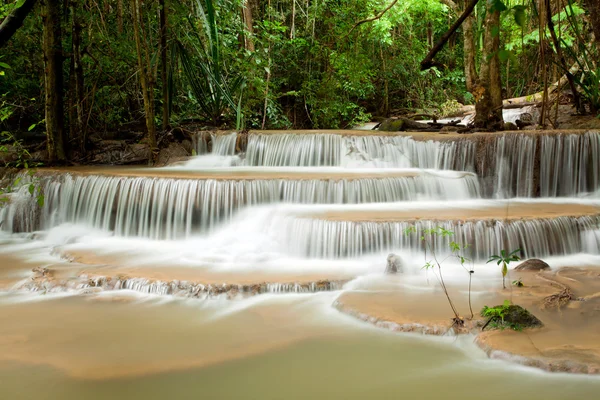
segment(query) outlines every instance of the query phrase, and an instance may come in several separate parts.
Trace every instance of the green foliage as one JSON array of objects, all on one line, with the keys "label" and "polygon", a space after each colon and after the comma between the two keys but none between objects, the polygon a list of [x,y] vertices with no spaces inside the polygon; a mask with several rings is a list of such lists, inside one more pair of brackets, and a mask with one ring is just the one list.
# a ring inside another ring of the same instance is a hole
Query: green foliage
[{"label": "green foliage", "polygon": [[[179,0],[167,2],[169,61],[167,82],[162,82],[159,72],[154,75],[156,108],[162,107],[161,86],[168,86],[172,124],[194,121],[227,127],[268,128],[348,128],[373,118],[402,112],[449,113],[460,105],[473,103],[474,99],[465,86],[463,43],[460,31],[436,57],[437,66],[421,73],[420,62],[434,43],[460,14],[439,0],[400,0],[378,19],[356,26],[358,21],[372,18],[391,3],[386,0],[319,1],[303,3],[293,16],[290,1],[248,3],[253,15],[252,32],[246,31],[241,11],[242,2],[225,0]],[[143,121],[144,113],[140,88],[135,78],[138,71],[129,2],[123,2],[123,13],[119,16],[117,7],[103,7],[103,1],[98,7],[81,4],[78,13],[83,25],[82,48],[85,123],[88,132],[117,132],[126,124]],[[41,43],[41,16],[37,8],[1,53],[0,65],[0,91],[0,129],[14,132],[41,131],[40,121],[44,119]],[[545,84],[540,80],[539,23],[535,3],[512,0],[487,0],[479,2],[475,12],[476,59],[481,55],[485,14],[490,11],[501,11],[501,25],[493,29],[501,41],[500,57],[506,98],[539,92]],[[567,0],[567,5],[553,16],[568,64],[580,63],[576,81],[592,110],[600,110],[600,71],[595,63],[599,52],[587,43],[587,27],[579,1]],[[142,2],[141,11],[144,21],[144,36],[150,48],[151,64],[159,65],[158,41],[159,29],[157,2]],[[65,11],[62,25],[66,92],[65,104],[67,117],[73,99],[69,86],[72,20],[70,11]],[[0,4],[0,18],[5,17],[19,1]],[[551,46],[546,29],[540,42]]]},{"label": "green foliage", "polygon": [[44,195],[38,179],[35,175],[35,168],[41,166],[41,163],[35,162],[30,162],[31,155],[21,142],[14,137],[10,132],[5,131],[0,133],[0,153],[5,155],[11,153],[15,159],[13,162],[5,162],[5,166],[15,167],[26,171],[28,180],[24,180],[23,176],[19,176],[7,186],[0,189],[0,203],[6,203],[9,199],[7,194],[12,193],[26,186],[28,194],[35,198],[37,203],[41,208],[44,204]]},{"label": "green foliage", "polygon": [[504,317],[508,310],[510,306],[511,305],[509,300],[505,300],[503,304],[504,305],[493,307],[484,306],[481,311],[480,315],[484,317],[495,317],[499,318],[503,321],[504,321]]},{"label": "green foliage", "polygon": [[512,280],[512,285],[518,287],[524,287],[524,285],[521,278],[518,279],[513,281]]},{"label": "green foliage", "polygon": [[503,280],[503,288],[506,288],[505,282],[505,278],[508,273],[508,266],[511,262],[515,261],[519,261],[521,259],[515,254],[520,253],[521,249],[517,249],[509,253],[503,249],[500,255],[492,255],[487,262],[488,263],[496,261],[498,265],[502,265],[501,269]]},{"label": "green foliage", "polygon": [[489,318],[488,325],[495,329],[499,329],[502,330],[508,328],[513,330],[520,331],[523,329],[522,325],[515,323],[505,321],[505,317],[508,313],[510,309],[511,305],[510,301],[505,300],[503,304],[499,306],[492,307],[484,306],[479,314],[483,317]]},{"label": "green foliage", "polygon": [[[522,331],[525,327],[520,323],[512,321],[508,321],[505,319],[514,307],[509,300],[505,300],[502,305],[497,306],[493,307],[484,306],[480,312],[480,316],[488,318],[488,321],[484,327],[488,325],[495,329],[503,330],[507,328],[517,331]],[[526,310],[520,309],[524,311],[523,312],[528,314]]]},{"label": "green foliage", "polygon": [[[229,108],[235,110],[237,123],[241,125],[241,109],[240,105],[244,80],[240,75],[229,77],[221,51],[222,45],[217,17],[217,13],[212,0],[197,1],[196,6],[197,13],[195,18],[189,17],[188,20],[191,28],[187,38],[191,48],[191,52],[179,41],[175,42],[184,74],[191,91],[191,98],[200,108],[205,117],[209,119],[215,126],[219,125],[225,111]],[[202,35],[198,32],[202,30]]]}]

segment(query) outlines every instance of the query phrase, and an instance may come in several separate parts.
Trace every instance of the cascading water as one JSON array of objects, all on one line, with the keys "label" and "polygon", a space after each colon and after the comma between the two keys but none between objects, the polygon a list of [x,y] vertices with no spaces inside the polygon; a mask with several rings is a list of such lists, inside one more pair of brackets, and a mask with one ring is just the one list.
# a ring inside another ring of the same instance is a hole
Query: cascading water
[{"label": "cascading water", "polygon": [[588,132],[583,135],[567,134],[541,136],[540,179],[540,193],[541,197],[574,196],[581,193],[594,192],[600,189],[600,132]]},{"label": "cascading water", "polygon": [[499,198],[522,197],[532,197],[534,194],[534,167],[537,141],[534,137],[523,135],[504,135],[496,139],[495,143],[496,151],[493,160],[495,164],[494,173],[493,177],[487,177],[494,179],[493,186],[495,189],[494,197]]},{"label": "cascading water", "polygon": [[[584,134],[479,134],[451,140],[417,140],[406,136],[318,134],[250,134],[246,136],[214,134],[207,145],[206,136],[197,141],[197,153],[212,152],[196,158],[210,161],[159,170],[153,178],[151,170],[118,171],[111,177],[110,171],[97,175],[40,172],[37,179],[44,192],[45,204],[40,209],[26,187],[22,187],[0,211],[3,229],[13,232],[45,230],[59,239],[49,242],[52,247],[98,240],[94,233],[87,235],[84,230],[101,230],[100,237],[115,236],[107,247],[125,246],[127,251],[148,245],[148,253],[168,264],[188,263],[198,268],[280,268],[294,260],[297,269],[353,265],[358,272],[367,270],[365,258],[384,260],[387,252],[422,253],[423,245],[418,239],[424,230],[440,226],[454,232],[453,241],[469,245],[469,257],[479,262],[502,250],[521,248],[521,257],[544,257],[597,252],[600,247],[600,218],[591,211],[573,215],[554,210],[540,217],[534,207],[523,219],[511,219],[510,213],[464,221],[471,209],[467,208],[458,216],[436,216],[430,208],[454,207],[448,200],[459,200],[463,207],[475,207],[491,200],[464,201],[484,197],[582,196],[599,189],[600,133],[590,132]],[[406,217],[368,220],[359,216],[369,202],[374,204],[368,209],[403,209]],[[342,215],[330,220],[322,215],[323,207],[353,207],[359,218]],[[160,294],[164,288],[142,281],[129,280],[138,291],[149,290]],[[449,239],[432,241],[440,255],[447,251]],[[582,204],[597,204],[588,199],[570,202],[573,210]],[[405,236],[404,230],[413,224],[418,231],[413,237]],[[217,158],[227,159],[237,166],[223,168]],[[555,169],[553,159],[558,159],[565,168]],[[408,204],[417,204],[425,208],[417,209]]]},{"label": "cascading water", "polygon": [[475,145],[472,141],[452,141],[448,142],[428,141],[415,141],[411,137],[393,136],[345,136],[333,134],[270,134],[266,135],[249,135],[244,164],[252,166],[333,166],[360,165],[380,167],[439,169],[466,171],[474,171]]},{"label": "cascading water", "polygon": [[66,223],[75,223],[110,231],[122,236],[139,236],[158,239],[173,239],[186,237],[212,228],[223,221],[229,220],[235,212],[241,208],[254,205],[272,203],[326,204],[390,202],[423,199],[466,199],[479,197],[476,175],[470,174],[438,174],[425,171],[413,176],[343,179],[254,179],[232,180],[208,179],[202,180],[162,178],[93,176],[66,175],[45,177],[40,183],[45,194],[45,204],[40,212],[36,212],[35,199],[22,192],[19,200],[3,210],[2,220],[5,228],[14,231],[30,231],[38,229],[48,229]]},{"label": "cascading water", "polygon": [[[426,235],[430,238],[434,250],[441,255],[447,255],[450,242],[455,241],[463,247],[468,244],[467,252],[474,261],[483,261],[504,249],[521,249],[522,258],[540,257],[578,253],[584,250],[597,248],[600,242],[600,238],[593,236],[587,232],[600,224],[600,217],[562,217],[547,219],[513,220],[506,221],[494,220],[486,220],[469,222],[420,220],[400,222],[371,222],[333,221],[311,218],[286,217],[276,225],[283,225],[285,234],[281,239],[288,251],[300,257],[335,259],[360,257],[372,253],[381,253],[393,251],[424,251],[424,246],[419,237]],[[437,227],[442,227],[455,233],[450,237],[442,238],[423,233]],[[406,230],[410,227],[416,228],[415,234],[407,234]]]},{"label": "cascading water", "polygon": [[[600,132],[590,131],[583,133],[571,134],[551,133],[543,134],[517,133],[495,134],[455,140],[417,140],[409,136],[347,135],[318,133],[304,134],[249,134],[246,149],[242,154],[243,160],[236,164],[248,166],[293,166],[297,167],[318,166],[331,166],[377,168],[414,168],[468,171],[478,173],[484,197],[506,198],[515,197],[572,197],[595,192],[600,189]],[[231,156],[235,151],[236,133],[225,135],[214,135],[214,154]]]}]

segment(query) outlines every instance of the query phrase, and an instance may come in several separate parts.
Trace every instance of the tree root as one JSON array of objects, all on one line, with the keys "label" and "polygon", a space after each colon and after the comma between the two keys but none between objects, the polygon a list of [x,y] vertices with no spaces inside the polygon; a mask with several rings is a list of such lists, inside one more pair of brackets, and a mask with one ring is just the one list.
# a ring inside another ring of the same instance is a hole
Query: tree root
[{"label": "tree root", "polygon": [[558,287],[561,291],[548,296],[543,299],[543,309],[557,309],[559,310],[563,307],[568,305],[572,301],[583,301],[584,299],[575,296],[572,291],[569,287],[561,283],[538,274],[537,276],[541,279],[551,284],[551,286]]}]

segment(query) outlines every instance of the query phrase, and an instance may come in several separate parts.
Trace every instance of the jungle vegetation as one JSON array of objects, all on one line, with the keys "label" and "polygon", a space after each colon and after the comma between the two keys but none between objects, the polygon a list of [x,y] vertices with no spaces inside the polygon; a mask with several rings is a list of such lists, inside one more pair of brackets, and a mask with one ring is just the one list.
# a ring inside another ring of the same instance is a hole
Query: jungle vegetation
[{"label": "jungle vegetation", "polygon": [[49,161],[59,163],[82,158],[90,146],[90,136],[126,130],[142,130],[151,149],[159,147],[161,135],[175,127],[190,124],[231,129],[346,128],[368,120],[409,113],[450,115],[463,105],[476,104],[478,128],[493,128],[502,122],[502,99],[515,98],[522,102],[545,101],[549,110],[555,98],[566,93],[578,113],[598,114],[600,107],[600,71],[598,61],[600,30],[600,2],[591,0],[4,0],[0,5],[0,130],[15,138],[45,137]]}]

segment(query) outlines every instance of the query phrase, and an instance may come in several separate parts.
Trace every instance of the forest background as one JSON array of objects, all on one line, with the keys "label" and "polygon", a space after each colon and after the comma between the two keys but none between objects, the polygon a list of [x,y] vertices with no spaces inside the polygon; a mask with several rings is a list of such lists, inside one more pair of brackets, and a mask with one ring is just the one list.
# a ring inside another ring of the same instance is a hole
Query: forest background
[{"label": "forest background", "polygon": [[[568,101],[574,105],[574,112],[597,115],[600,109],[600,70],[597,62],[600,33],[600,1],[594,0],[140,0],[16,0],[0,4],[0,126],[5,144],[43,140],[49,162],[82,161],[98,136],[104,140],[139,132],[151,149],[159,148],[163,136],[177,127],[190,126],[238,129],[305,129],[348,128],[367,121],[405,114],[452,115],[468,104],[480,103],[487,111],[479,112],[482,128],[501,111],[501,99],[525,97],[522,102],[537,101],[536,93],[551,107],[553,103]],[[463,12],[474,4],[473,10],[427,66],[421,62]]]}]

